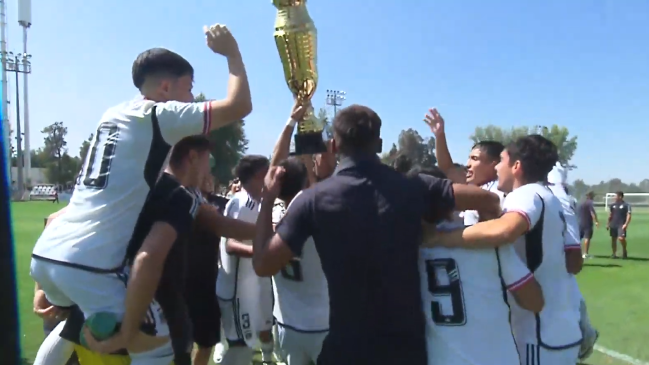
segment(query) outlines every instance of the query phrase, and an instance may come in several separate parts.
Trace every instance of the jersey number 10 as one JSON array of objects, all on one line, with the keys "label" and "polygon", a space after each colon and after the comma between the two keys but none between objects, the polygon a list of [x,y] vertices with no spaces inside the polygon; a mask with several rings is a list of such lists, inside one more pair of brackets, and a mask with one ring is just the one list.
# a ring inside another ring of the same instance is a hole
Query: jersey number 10
[{"label": "jersey number 10", "polygon": [[[462,326],[466,324],[466,316],[464,298],[460,277],[459,269],[455,260],[451,259],[435,259],[426,261],[426,268],[428,283],[428,289],[433,299],[431,302],[431,309],[433,322],[440,326]],[[447,315],[442,312],[442,308],[441,301],[437,301],[443,298],[448,298],[451,303],[452,314]],[[444,272],[448,278],[448,284],[441,284],[437,276],[439,272]]]},{"label": "jersey number 10", "polygon": [[106,188],[113,158],[115,154],[116,144],[119,134],[119,129],[117,125],[110,123],[105,123],[100,125],[89,149],[85,164],[79,174],[76,181],[76,185],[83,185],[89,188],[100,190]]}]

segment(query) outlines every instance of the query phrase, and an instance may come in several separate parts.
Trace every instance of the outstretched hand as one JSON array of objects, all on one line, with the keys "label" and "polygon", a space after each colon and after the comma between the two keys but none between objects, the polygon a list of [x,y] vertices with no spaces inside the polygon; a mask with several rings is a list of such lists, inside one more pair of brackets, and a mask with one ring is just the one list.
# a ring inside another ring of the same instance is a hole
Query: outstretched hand
[{"label": "outstretched hand", "polygon": [[296,99],[296,100],[291,112],[291,119],[296,121],[299,122],[303,120],[306,113],[309,109],[311,107],[311,103],[310,101],[302,102]]},{"label": "outstretched hand", "polygon": [[110,354],[126,348],[128,344],[128,340],[124,334],[121,331],[111,337],[107,339],[102,341],[98,341],[92,334],[89,328],[85,324],[82,331],[84,338],[85,342],[88,348],[93,351],[102,354]]},{"label": "outstretched hand", "polygon": [[444,120],[436,108],[431,108],[425,116],[424,121],[429,127],[432,133],[436,136],[444,133]]},{"label": "outstretched hand", "polygon": [[215,53],[228,57],[235,55],[238,51],[238,45],[234,37],[227,27],[227,26],[220,24],[216,24],[209,27],[204,25],[203,29],[208,47]]}]

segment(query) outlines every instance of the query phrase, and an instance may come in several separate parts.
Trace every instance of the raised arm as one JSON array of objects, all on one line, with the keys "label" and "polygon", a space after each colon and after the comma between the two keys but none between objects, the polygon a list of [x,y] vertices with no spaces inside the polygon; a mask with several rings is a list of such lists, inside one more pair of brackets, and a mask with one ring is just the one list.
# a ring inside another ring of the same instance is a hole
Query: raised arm
[{"label": "raised arm", "polygon": [[436,108],[430,109],[424,120],[435,137],[435,151],[438,162],[438,165],[442,171],[448,175],[448,174],[454,167],[452,158],[448,149],[445,131],[445,124],[444,120]]},{"label": "raised arm", "polygon": [[291,115],[280,135],[275,145],[270,162],[270,166],[278,166],[280,162],[289,157],[291,139],[296,125],[303,117],[310,104],[302,105],[296,100],[291,112]]}]

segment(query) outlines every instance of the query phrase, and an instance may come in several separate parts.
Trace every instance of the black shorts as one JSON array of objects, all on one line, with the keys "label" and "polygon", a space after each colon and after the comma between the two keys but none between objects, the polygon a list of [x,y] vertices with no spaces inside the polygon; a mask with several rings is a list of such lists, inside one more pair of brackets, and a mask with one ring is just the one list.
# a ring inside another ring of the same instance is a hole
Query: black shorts
[{"label": "black shorts", "polygon": [[588,240],[592,239],[593,233],[593,229],[592,225],[589,227],[580,227],[579,231],[580,237],[580,239],[588,239]]},{"label": "black shorts", "polygon": [[216,294],[217,263],[218,247],[216,243],[204,244],[209,242],[190,242],[188,246],[188,260],[187,273],[184,291],[185,299],[192,324],[194,341],[199,347],[210,348],[220,342],[221,316]]},{"label": "black shorts", "polygon": [[610,236],[614,238],[617,237],[622,238],[626,238],[626,230],[621,228],[622,227],[616,228],[618,227],[611,227],[609,228],[610,234]]}]

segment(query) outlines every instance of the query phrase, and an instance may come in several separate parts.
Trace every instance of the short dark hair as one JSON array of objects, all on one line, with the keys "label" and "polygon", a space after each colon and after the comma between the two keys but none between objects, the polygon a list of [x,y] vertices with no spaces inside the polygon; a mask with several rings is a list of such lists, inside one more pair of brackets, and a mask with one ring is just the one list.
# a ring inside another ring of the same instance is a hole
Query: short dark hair
[{"label": "short dark hair", "polygon": [[392,164],[394,169],[398,172],[406,174],[412,167],[412,165],[413,165],[411,160],[408,156],[404,154],[399,154],[395,159]]},{"label": "short dark hair", "polygon": [[624,192],[620,191],[618,191],[617,190],[616,195],[622,198],[624,197]]},{"label": "short dark hair", "polygon": [[233,170],[233,175],[239,179],[242,184],[246,184],[260,171],[269,167],[269,161],[267,157],[260,155],[247,155],[242,157],[238,163]]},{"label": "short dark hair", "polygon": [[447,175],[437,166],[428,167],[424,167],[417,165],[410,170],[407,174],[410,177],[414,177],[421,174],[439,178],[443,179],[447,179]]},{"label": "short dark hair", "polygon": [[516,161],[520,161],[522,166],[524,177],[528,182],[533,182],[546,181],[547,176],[556,164],[559,158],[557,148],[550,140],[540,135],[530,135],[521,137],[510,143],[507,147],[507,151],[509,155],[509,159],[510,167]]},{"label": "short dark hair", "polygon": [[169,165],[173,168],[179,167],[187,157],[192,150],[198,153],[208,152],[211,151],[211,143],[207,136],[201,135],[196,135],[183,138],[174,146],[170,157],[169,158]]},{"label": "short dark hair", "polygon": [[152,48],[139,54],[132,66],[132,77],[133,83],[136,88],[141,89],[148,77],[159,75],[163,75],[178,78],[185,76],[194,76],[194,70],[190,63],[184,58],[178,54],[169,50],[162,48]]},{"label": "short dark hair", "polygon": [[307,168],[299,158],[295,157],[289,157],[289,158],[279,163],[279,166],[284,168],[285,172],[283,177],[282,184],[278,198],[287,201],[293,199],[298,193],[306,187],[308,176]]},{"label": "short dark hair", "polygon": [[593,199],[595,197],[595,193],[593,191],[589,191],[588,193],[587,191],[586,197],[587,197],[591,199]]},{"label": "short dark hair", "polygon": [[338,136],[337,145],[342,154],[371,153],[376,153],[380,143],[381,143],[380,132],[382,122],[378,114],[368,107],[355,104],[340,110],[336,115],[333,121],[334,136]]},{"label": "short dark hair", "polygon": [[483,152],[493,161],[500,161],[500,156],[505,147],[501,142],[496,141],[492,141],[486,140],[488,141],[482,141],[478,142],[473,145],[472,149],[478,149]]}]

